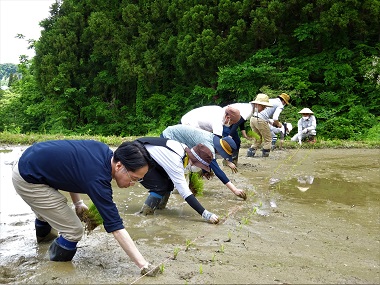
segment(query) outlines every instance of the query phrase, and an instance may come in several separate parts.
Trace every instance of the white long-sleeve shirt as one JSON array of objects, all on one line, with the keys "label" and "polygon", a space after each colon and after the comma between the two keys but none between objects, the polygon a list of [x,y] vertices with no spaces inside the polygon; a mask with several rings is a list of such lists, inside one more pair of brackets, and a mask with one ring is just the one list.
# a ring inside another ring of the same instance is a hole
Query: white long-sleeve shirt
[{"label": "white long-sleeve shirt", "polygon": [[[279,117],[281,113],[284,108],[284,106],[279,98],[273,98],[269,99],[269,101],[270,104],[274,106],[270,107],[268,107],[261,111],[257,116],[262,119],[268,122],[269,122],[270,119],[277,120],[279,120]],[[256,116],[256,114],[253,115]]]},{"label": "white long-sleeve shirt", "polygon": [[158,146],[147,144],[145,144],[146,149],[154,160],[163,168],[170,178],[181,196],[185,199],[192,194],[185,177],[185,171],[182,159],[184,157],[186,145],[173,140],[168,140],[167,145],[171,150],[163,146]]},{"label": "white long-sleeve shirt", "polygon": [[187,113],[181,118],[181,122],[183,125],[187,125],[202,129],[210,132],[218,136],[222,136],[223,130],[223,122],[225,111],[222,107],[215,105],[211,105],[209,106],[203,106],[192,110]]},{"label": "white long-sleeve shirt", "polygon": [[306,120],[302,119],[304,118],[299,119],[298,124],[298,138],[302,138],[302,132],[305,128],[306,129],[310,132],[311,131],[316,130],[316,125],[317,125],[315,116],[314,115],[310,115],[310,117]]}]

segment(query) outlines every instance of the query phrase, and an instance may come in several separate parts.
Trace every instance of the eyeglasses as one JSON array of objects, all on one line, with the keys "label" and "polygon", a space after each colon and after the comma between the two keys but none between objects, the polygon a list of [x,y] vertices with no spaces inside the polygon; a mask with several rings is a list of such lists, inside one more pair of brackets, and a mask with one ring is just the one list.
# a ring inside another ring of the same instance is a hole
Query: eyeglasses
[{"label": "eyeglasses", "polygon": [[125,172],[127,173],[131,181],[131,182],[135,183],[136,182],[141,183],[143,180],[143,178],[137,179],[132,179],[132,178],[129,173],[127,169],[124,167]]}]

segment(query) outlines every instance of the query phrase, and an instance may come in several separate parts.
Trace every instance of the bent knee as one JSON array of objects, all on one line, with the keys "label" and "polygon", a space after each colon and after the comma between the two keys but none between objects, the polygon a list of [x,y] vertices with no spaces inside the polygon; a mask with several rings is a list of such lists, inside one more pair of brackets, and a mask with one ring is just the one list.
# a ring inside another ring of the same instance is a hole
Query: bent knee
[{"label": "bent knee", "polygon": [[63,232],[61,233],[63,237],[70,241],[77,242],[81,240],[83,236],[84,232],[84,228],[82,224],[78,218],[78,221],[70,227],[70,228],[67,232]]}]

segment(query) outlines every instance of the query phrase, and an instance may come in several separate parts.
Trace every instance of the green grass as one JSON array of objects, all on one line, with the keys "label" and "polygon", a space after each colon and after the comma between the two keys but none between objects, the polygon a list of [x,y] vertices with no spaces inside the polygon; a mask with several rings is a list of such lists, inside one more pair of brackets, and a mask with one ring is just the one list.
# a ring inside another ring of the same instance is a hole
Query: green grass
[{"label": "green grass", "polygon": [[[23,134],[8,132],[0,132],[0,144],[17,145],[30,145],[37,142],[52,140],[57,140],[68,139],[72,140],[77,139],[91,139],[103,142],[111,146],[118,146],[125,141],[131,141],[141,136],[122,137],[114,136],[102,136],[80,135],[46,134],[37,134],[33,133],[27,134]],[[374,133],[368,139],[362,140],[338,140],[322,138],[317,135],[317,142],[314,144],[310,144],[306,143],[302,144],[302,148],[380,148],[380,141],[378,138],[378,134],[375,129]],[[287,137],[284,142],[283,147],[290,149],[299,147],[298,143],[290,141],[290,137]],[[242,147],[247,147],[251,146],[252,142],[242,138]]]},{"label": "green grass", "polygon": [[139,137],[133,137],[103,136],[79,135],[72,135],[54,134],[56,135],[48,134],[17,134],[9,132],[0,132],[0,144],[21,145],[30,145],[39,142],[53,140],[62,140],[66,139],[71,140],[86,140],[88,139],[100,141],[107,144],[111,146],[119,146],[122,142],[127,141],[132,141]]}]

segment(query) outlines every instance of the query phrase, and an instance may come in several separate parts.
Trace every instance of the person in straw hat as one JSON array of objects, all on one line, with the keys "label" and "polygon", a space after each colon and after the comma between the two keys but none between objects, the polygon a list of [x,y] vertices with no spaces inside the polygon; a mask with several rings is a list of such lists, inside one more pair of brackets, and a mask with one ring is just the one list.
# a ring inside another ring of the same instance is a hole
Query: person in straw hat
[{"label": "person in straw hat", "polygon": [[[266,94],[261,93],[257,95],[255,100],[250,103],[255,104],[255,108],[253,116],[251,118],[250,123],[251,127],[254,132],[258,133],[260,138],[255,140],[254,144],[248,149],[247,154],[248,157],[253,157],[255,154],[257,149],[262,146],[262,157],[268,157],[271,149],[272,137],[269,124],[270,125],[280,128],[283,126],[279,120],[279,117],[284,107],[289,104],[290,96],[285,93],[280,94],[277,98],[270,99]],[[273,119],[273,122],[271,123],[270,119]]]},{"label": "person in straw hat", "polygon": [[312,110],[308,108],[304,108],[298,113],[302,114],[302,118],[298,120],[298,132],[291,139],[291,141],[297,142],[301,145],[303,140],[307,140],[310,142],[315,142],[316,130],[317,122],[316,124],[316,119]]},{"label": "person in straw hat", "polygon": [[179,193],[187,203],[207,221],[211,223],[217,224],[219,220],[218,216],[206,210],[191,191],[184,175],[189,172],[198,172],[202,170],[210,173],[210,164],[213,158],[211,150],[205,145],[200,143],[190,148],[186,145],[177,141],[159,137],[143,137],[136,140],[143,144],[149,154],[156,163],[155,167],[149,170],[142,180],[138,181],[142,185],[149,190],[149,194],[144,203],[140,211],[141,214],[148,215],[154,214],[156,209],[164,209],[166,206],[171,193],[175,186]]}]

